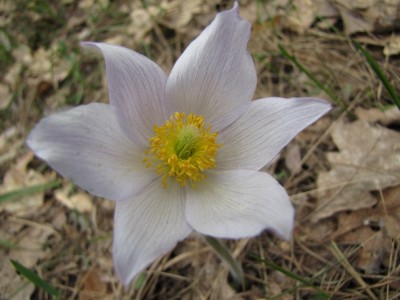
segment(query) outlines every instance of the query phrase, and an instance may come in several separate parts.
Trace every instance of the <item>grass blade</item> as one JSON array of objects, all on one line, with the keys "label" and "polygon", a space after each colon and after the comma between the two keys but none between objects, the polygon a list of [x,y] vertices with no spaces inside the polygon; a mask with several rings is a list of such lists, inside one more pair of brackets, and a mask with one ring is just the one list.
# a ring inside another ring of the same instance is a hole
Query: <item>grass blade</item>
[{"label": "grass blade", "polygon": [[16,244],[8,240],[6,240],[0,239],[0,248],[11,249],[18,248],[20,247]]},{"label": "grass blade", "polygon": [[338,98],[332,90],[328,88],[324,85],[309,71],[293,56],[289,54],[283,45],[279,44],[278,47],[282,55],[290,61],[314,83],[317,87],[325,92],[335,103],[335,104],[339,104],[339,103],[344,106],[347,110],[347,105],[338,99]]},{"label": "grass blade", "polygon": [[34,272],[14,260],[10,260],[16,270],[23,276],[31,282],[36,286],[42,289],[47,293],[57,299],[60,299],[60,294],[58,290],[41,278]]},{"label": "grass blade", "polygon": [[49,190],[60,186],[61,185],[61,181],[59,180],[55,180],[50,182],[42,184],[35,185],[28,187],[20,189],[5,193],[0,195],[0,203],[13,200],[22,196],[29,195]]},{"label": "grass blade", "polygon": [[289,271],[274,263],[261,258],[253,254],[249,254],[250,257],[281,273],[288,277],[293,279],[301,283],[306,286],[308,286],[316,290],[318,293],[317,295],[318,299],[328,299],[330,296],[312,283],[312,281],[306,279],[300,276]]},{"label": "grass blade", "polygon": [[354,45],[361,53],[365,58],[371,67],[382,83],[392,98],[397,107],[400,109],[400,98],[393,86],[392,86],[387,78],[383,73],[378,64],[368,51],[359,43],[355,40],[351,40]]}]

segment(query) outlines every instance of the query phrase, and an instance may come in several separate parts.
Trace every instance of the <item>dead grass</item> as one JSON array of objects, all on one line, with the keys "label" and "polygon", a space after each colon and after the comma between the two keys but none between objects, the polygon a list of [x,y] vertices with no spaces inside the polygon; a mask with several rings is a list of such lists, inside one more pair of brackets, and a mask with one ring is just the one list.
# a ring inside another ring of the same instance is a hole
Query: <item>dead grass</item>
[{"label": "dead grass", "polygon": [[[245,290],[233,290],[229,273],[201,236],[193,236],[181,243],[170,253],[154,262],[144,274],[125,291],[113,273],[111,249],[114,207],[112,201],[93,199],[92,208],[84,213],[70,209],[59,202],[53,189],[41,194],[42,202],[27,213],[10,212],[0,206],[0,251],[3,258],[0,274],[9,281],[0,285],[0,299],[51,299],[45,292],[28,284],[9,267],[9,258],[17,260],[32,269],[61,292],[63,299],[321,299],[326,295],[332,299],[399,299],[400,295],[399,239],[387,235],[387,229],[381,224],[362,224],[373,232],[356,241],[333,235],[341,225],[339,217],[344,211],[312,223],[311,216],[317,208],[318,194],[317,178],[321,172],[328,172],[332,167],[326,158],[326,153],[338,150],[330,134],[338,120],[356,120],[355,108],[387,108],[391,102],[388,94],[365,60],[341,30],[337,32],[328,29],[308,28],[301,34],[288,30],[277,16],[254,23],[249,49],[255,61],[259,82],[254,98],[271,96],[292,97],[309,95],[334,101],[279,52],[279,44],[298,60],[321,84],[333,91],[338,101],[331,113],[296,137],[290,145],[297,145],[300,152],[300,173],[287,168],[288,149],[267,169],[275,174],[293,197],[297,212],[295,235],[290,243],[282,241],[267,232],[254,239],[226,242],[243,266],[248,285]],[[177,10],[163,10],[152,1],[45,1],[33,0],[27,9],[21,6],[24,1],[2,1],[3,11],[0,15],[1,68],[0,155],[0,175],[4,182],[10,171],[28,150],[22,143],[32,126],[43,116],[58,110],[83,103],[108,101],[103,64],[97,57],[80,53],[78,40],[101,40],[125,45],[149,56],[168,71],[187,45],[214,16],[217,9],[231,5],[222,1],[193,1],[193,7],[184,6],[190,16],[188,20]],[[400,62],[398,56],[385,57],[380,46],[367,47],[399,93]],[[54,172],[37,159],[31,159],[22,172],[24,177],[33,169],[45,179],[57,177]],[[149,20],[151,26],[133,26],[132,11],[144,10],[143,3],[158,16]],[[378,264],[373,273],[361,267],[360,256],[367,260],[363,251],[371,240],[379,241],[370,254],[369,262]],[[255,14],[261,16],[268,15],[263,1],[257,1]],[[250,0],[240,4],[245,15],[251,14],[254,5]],[[64,180],[62,186],[71,195],[81,191]],[[272,261],[290,274],[284,274],[267,263]],[[171,6],[180,2],[170,1]],[[304,281],[295,280],[296,275]]]}]

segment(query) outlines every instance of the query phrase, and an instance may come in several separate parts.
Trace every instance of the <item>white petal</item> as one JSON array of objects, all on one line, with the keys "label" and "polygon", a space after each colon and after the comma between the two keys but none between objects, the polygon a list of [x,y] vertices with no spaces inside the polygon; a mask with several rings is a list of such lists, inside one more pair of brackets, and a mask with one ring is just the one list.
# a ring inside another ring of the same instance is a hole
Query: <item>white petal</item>
[{"label": "white petal", "polygon": [[32,131],[26,142],[37,156],[44,160],[53,168],[63,176],[71,179],[79,186],[95,195],[115,200],[122,200],[131,197],[152,181],[156,176],[155,172],[145,167],[143,162],[144,154],[138,151],[138,147],[128,138],[123,133],[118,123],[113,107],[106,104],[93,103],[75,108],[68,111],[56,114],[43,119]]},{"label": "white petal", "polygon": [[170,184],[167,189],[164,189],[161,180],[155,180],[139,194],[135,197],[126,201],[117,202],[114,225],[114,234],[113,253],[115,269],[117,274],[126,286],[140,272],[149,265],[152,261],[173,249],[177,242],[182,240],[190,234],[192,230],[186,221],[184,215],[185,206],[184,191],[178,184]]},{"label": "white petal", "polygon": [[238,5],[235,1],[235,8],[218,14],[215,19],[186,49],[173,68],[167,82],[167,99],[170,112],[179,111],[203,115],[207,123],[212,125],[213,130],[217,131],[225,127],[237,119],[250,104],[256,84],[256,73],[253,61],[246,49],[250,34],[250,23],[239,18]]},{"label": "white petal", "polygon": [[223,145],[219,150],[216,159],[218,169],[240,169],[259,170],[273,159],[283,147],[287,145],[298,133],[321,117],[324,114],[331,109],[331,105],[322,100],[309,98],[293,98],[289,99],[277,98],[266,98],[253,101],[247,111],[236,121],[232,125],[220,132],[218,141]]},{"label": "white petal", "polygon": [[153,128],[154,124],[162,124],[168,118],[165,114],[164,101],[165,85],[167,77],[159,66],[144,56],[129,49],[120,46],[116,46],[102,43],[83,43],[83,45],[94,47],[100,50],[104,57],[106,64],[110,104],[117,108],[120,125],[128,136],[134,141],[147,148],[148,140],[153,134]]},{"label": "white petal", "polygon": [[283,187],[267,173],[255,171],[237,170],[233,171],[218,171],[210,172],[209,177],[193,189],[187,188],[187,200],[186,213],[187,219],[193,229],[203,234],[223,238],[242,238],[256,235],[265,229],[269,229],[286,239],[290,239],[294,217],[294,211],[288,196]]}]

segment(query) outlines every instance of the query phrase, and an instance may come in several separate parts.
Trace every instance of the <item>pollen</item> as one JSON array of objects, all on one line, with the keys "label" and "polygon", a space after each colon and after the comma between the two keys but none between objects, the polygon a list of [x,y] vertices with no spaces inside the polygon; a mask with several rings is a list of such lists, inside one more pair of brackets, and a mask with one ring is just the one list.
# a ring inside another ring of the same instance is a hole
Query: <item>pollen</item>
[{"label": "pollen", "polygon": [[211,132],[211,126],[205,125],[203,117],[193,114],[186,115],[185,113],[177,112],[161,126],[154,125],[154,136],[149,139],[149,146],[146,152],[147,156],[144,161],[147,167],[153,167],[158,174],[162,175],[162,182],[165,189],[167,185],[168,176],[172,178],[183,186],[188,183],[193,186],[198,182],[205,178],[204,170],[216,168],[215,156],[221,145],[216,142],[218,132]]}]

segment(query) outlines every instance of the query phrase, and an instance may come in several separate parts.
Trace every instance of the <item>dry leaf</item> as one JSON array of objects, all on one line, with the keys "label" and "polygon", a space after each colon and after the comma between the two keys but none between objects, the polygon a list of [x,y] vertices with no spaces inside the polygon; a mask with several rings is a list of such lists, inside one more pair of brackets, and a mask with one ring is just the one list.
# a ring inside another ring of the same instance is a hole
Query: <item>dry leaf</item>
[{"label": "dry leaf", "polygon": [[302,33],[308,28],[309,28],[315,19],[316,11],[315,1],[311,0],[295,0],[290,3],[294,7],[285,18],[285,25],[292,30],[297,32]]},{"label": "dry leaf", "polygon": [[31,54],[31,50],[27,45],[21,44],[23,45],[19,45],[17,48],[13,49],[12,54],[16,62],[17,60],[18,64],[22,64],[29,67],[33,60],[33,58]]},{"label": "dry leaf", "polygon": [[38,260],[44,258],[49,252],[51,248],[44,248],[43,246],[46,242],[49,236],[56,233],[53,228],[48,225],[39,224],[32,222],[27,222],[28,227],[24,228],[13,238],[13,242],[18,245],[18,248],[12,249],[9,254],[9,258],[16,260],[26,267],[30,268],[35,266]]},{"label": "dry leaf", "polygon": [[397,241],[400,237],[400,204],[398,200],[400,199],[400,186],[389,188],[376,195],[378,202],[376,206],[348,213],[344,212],[340,213],[338,217],[338,230],[331,236],[335,240],[346,243],[353,243],[361,245],[357,260],[357,267],[368,273],[376,273],[380,271],[380,267],[385,261],[386,256],[390,254],[386,251],[390,248],[390,238]]},{"label": "dry leaf", "polygon": [[386,36],[378,35],[380,36],[370,35],[361,35],[356,37],[356,38],[358,42],[370,45],[375,46],[383,47],[383,55],[388,56],[400,54],[400,36],[393,33],[391,36]]},{"label": "dry leaf", "polygon": [[[400,36],[398,35],[392,35],[389,40],[388,44],[385,47],[383,51],[384,55],[388,56],[400,54]],[[400,20],[399,21],[400,23]]]},{"label": "dry leaf", "polygon": [[153,28],[157,19],[157,15],[161,13],[160,8],[154,6],[150,6],[145,9],[143,8],[139,8],[133,9],[130,15],[131,21],[131,25],[127,28],[127,32],[133,36],[134,42],[135,44],[142,43],[144,39],[148,32],[150,32]]},{"label": "dry leaf", "polygon": [[33,61],[30,67],[31,76],[38,79],[38,82],[48,82],[54,85],[56,85],[61,81],[65,79],[69,73],[72,67],[72,61],[64,58],[60,58],[57,52],[58,45],[55,43],[48,49],[40,48],[34,53],[33,57]]},{"label": "dry leaf", "polygon": [[341,242],[346,243],[356,244],[360,245],[360,249],[357,254],[355,265],[358,269],[360,269],[369,274],[378,273],[387,253],[387,249],[390,249],[390,242],[387,237],[387,236],[383,230],[377,232],[368,227],[364,226],[355,231],[351,232],[347,234],[341,238]]},{"label": "dry leaf", "polygon": [[[12,166],[10,170],[8,170],[4,176],[2,185],[0,185],[0,194],[6,193],[35,185],[46,183],[48,180],[40,173],[32,169],[27,169],[27,165],[33,158],[33,152],[28,152],[17,161],[16,165]],[[42,206],[43,202],[44,192],[39,192],[34,194],[23,196],[13,200],[0,203],[0,211],[7,211],[18,216],[23,216],[28,215],[35,211],[38,208]]]},{"label": "dry leaf", "polygon": [[[8,242],[11,246],[8,250],[3,252],[3,248],[0,248],[0,254],[2,258],[0,261],[0,298],[5,300],[12,296],[17,291],[19,292],[15,295],[16,299],[31,299],[31,296],[35,289],[34,285],[18,274],[9,259],[14,259],[28,268],[32,268],[37,264],[38,260],[43,258],[49,253],[50,248],[43,248],[50,235],[56,233],[50,226],[8,216],[9,217],[2,216],[0,223],[0,234],[2,242]],[[28,285],[22,289],[20,288],[26,284]]]},{"label": "dry leaf", "polygon": [[245,19],[251,22],[252,23],[256,23],[257,19],[261,17],[259,16],[258,15],[258,10],[256,1],[247,1],[247,3],[243,2],[240,3],[240,8],[239,6],[240,11],[240,15]]},{"label": "dry leaf", "polygon": [[324,0],[280,0],[276,1],[267,1],[265,8],[269,16],[281,17],[281,23],[283,27],[301,34],[311,27],[317,16],[323,17],[334,18],[339,15],[336,9],[328,2]]},{"label": "dry leaf", "polygon": [[359,228],[367,226],[372,227],[384,228],[390,238],[395,239],[400,238],[400,186],[395,186],[397,187],[388,188],[382,191],[382,196],[378,196],[379,201],[377,205],[373,207],[356,211],[349,213],[339,213],[339,223],[337,231],[334,233],[333,238],[338,239],[349,232],[357,230]]},{"label": "dry leaf", "polygon": [[301,169],[301,163],[300,165],[301,160],[301,156],[300,147],[297,143],[292,143],[288,145],[287,150],[285,154],[285,164],[291,173],[292,174],[297,174]]},{"label": "dry leaf", "polygon": [[[27,282],[27,280],[21,276],[18,276],[15,269],[12,264],[11,261],[2,255],[2,259],[0,261],[0,291],[1,299],[11,299],[12,295],[16,299],[30,299],[35,289],[34,283]],[[20,286],[24,286],[23,290]],[[17,295],[15,293],[18,291]]]},{"label": "dry leaf", "polygon": [[7,108],[11,102],[12,98],[12,96],[11,91],[7,85],[0,83],[0,110],[3,110]]},{"label": "dry leaf", "polygon": [[373,126],[362,120],[348,124],[338,120],[332,133],[332,137],[335,143],[339,147],[339,152],[331,152],[327,154],[328,161],[331,163],[332,169],[328,172],[321,172],[317,178],[318,194],[317,207],[312,219],[315,223],[319,220],[330,216],[340,211],[349,210],[354,210],[369,207],[376,203],[376,199],[370,193],[370,191],[377,190],[381,190],[387,187],[396,185],[400,183],[400,134],[397,132],[378,125]]},{"label": "dry leaf", "polygon": [[79,192],[72,195],[68,195],[68,189],[65,188],[60,190],[56,190],[54,194],[56,199],[62,203],[64,205],[70,209],[76,210],[77,211],[81,213],[86,213],[91,212],[94,208],[94,207],[91,196],[88,194],[84,192]]},{"label": "dry leaf", "polygon": [[333,0],[332,2],[340,12],[343,20],[346,34],[350,35],[357,32],[374,32],[391,31],[399,26],[400,18],[398,12],[400,8],[400,0],[356,0],[352,1],[344,0]]},{"label": "dry leaf", "polygon": [[81,280],[81,286],[79,294],[79,300],[86,300],[105,299],[104,297],[107,293],[107,282],[102,280],[102,276],[104,272],[98,268],[93,267],[84,274]]},{"label": "dry leaf", "polygon": [[384,125],[387,125],[395,123],[400,123],[400,110],[395,106],[393,106],[393,107],[384,111],[381,110],[377,108],[367,109],[361,108],[363,107],[358,107],[355,109],[355,113],[359,119],[373,123],[378,122]]},{"label": "dry leaf", "polygon": [[21,146],[24,142],[20,136],[20,131],[15,127],[10,127],[0,134],[0,166],[5,167],[7,163],[13,160],[17,157],[18,151],[20,150]]},{"label": "dry leaf", "polygon": [[202,11],[201,7],[203,0],[191,0],[189,1],[164,1],[161,5],[165,11],[160,21],[164,25],[170,28],[181,31],[192,19],[194,15]]}]

